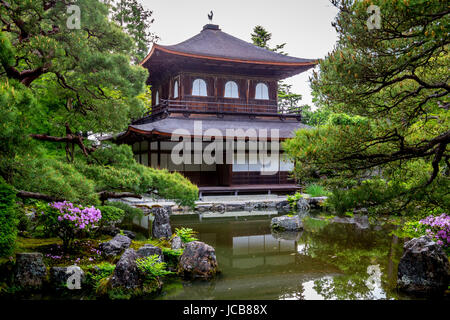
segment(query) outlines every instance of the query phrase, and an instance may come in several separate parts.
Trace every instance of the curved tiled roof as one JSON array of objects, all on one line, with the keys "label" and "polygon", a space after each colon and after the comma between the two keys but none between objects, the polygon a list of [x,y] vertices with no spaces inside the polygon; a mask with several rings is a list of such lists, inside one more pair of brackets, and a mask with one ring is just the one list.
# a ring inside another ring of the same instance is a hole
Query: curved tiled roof
[{"label": "curved tiled roof", "polygon": [[270,138],[272,128],[273,129],[278,129],[279,138],[284,139],[293,137],[297,129],[306,129],[310,127],[297,121],[290,122],[261,120],[245,120],[203,119],[165,118],[157,121],[141,124],[130,125],[127,132],[135,132],[143,134],[152,134],[167,135],[169,136],[178,129],[183,129],[189,132],[193,136],[198,134],[193,126],[197,120],[197,124],[201,123],[201,134],[205,136],[205,132],[211,129],[216,129],[220,131],[225,138],[227,135],[227,130],[237,130],[241,129],[244,131],[236,132],[238,136],[241,135],[249,129],[254,129],[258,135],[261,130],[267,130],[268,137]]},{"label": "curved tiled roof", "polygon": [[206,58],[220,58],[226,60],[248,62],[257,62],[271,64],[300,65],[313,65],[317,61],[313,59],[305,59],[293,57],[274,52],[257,46],[237,38],[221,31],[217,25],[208,24],[204,26],[203,30],[198,34],[178,44],[169,46],[155,45],[150,53],[141,64],[143,64],[151,55],[153,51],[159,49],[171,53]]}]

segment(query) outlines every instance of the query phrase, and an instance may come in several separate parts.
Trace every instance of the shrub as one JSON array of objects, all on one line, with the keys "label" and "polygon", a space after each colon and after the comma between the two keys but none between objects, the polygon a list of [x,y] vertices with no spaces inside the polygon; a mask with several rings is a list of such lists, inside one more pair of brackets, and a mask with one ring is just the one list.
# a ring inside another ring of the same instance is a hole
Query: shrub
[{"label": "shrub", "polygon": [[63,243],[63,247],[65,251],[71,248],[73,240],[83,234],[91,232],[94,227],[96,227],[102,216],[100,211],[94,207],[78,207],[69,202],[65,201],[63,202],[54,202],[48,205],[40,205],[38,216],[39,222],[43,224],[44,230],[47,234],[55,235],[62,239]]},{"label": "shrub", "polygon": [[304,191],[312,197],[314,197],[327,196],[329,193],[325,188],[317,184],[310,184]]},{"label": "shrub", "polygon": [[131,222],[134,218],[141,219],[144,215],[144,214],[142,210],[138,208],[133,207],[125,203],[118,201],[107,201],[105,204],[108,206],[110,206],[118,208],[124,211],[124,218],[127,222]]},{"label": "shrub", "polygon": [[23,164],[17,167],[17,174],[14,175],[14,181],[13,185],[19,190],[23,190],[41,193],[49,195],[59,199],[65,199],[77,203],[85,203],[94,205],[98,204],[98,197],[95,191],[95,186],[93,181],[87,178],[82,174],[71,164],[55,159],[37,159],[26,161],[23,159]]},{"label": "shrub", "polygon": [[138,258],[136,261],[138,267],[141,272],[145,275],[147,279],[154,279],[159,277],[162,276],[168,275],[173,273],[173,272],[166,270],[166,263],[162,262],[160,262],[159,257],[158,255],[153,255],[143,258]]},{"label": "shrub", "polygon": [[106,294],[106,289],[105,284],[107,284],[107,279],[111,276],[115,269],[115,265],[111,264],[107,262],[104,262],[94,266],[89,266],[86,268],[90,271],[87,272],[87,282],[93,287],[97,294]]},{"label": "shrub", "polygon": [[404,225],[399,229],[394,231],[393,233],[397,236],[403,238],[407,237],[410,238],[414,238],[422,236],[426,234],[426,231],[427,227],[419,221],[408,221],[404,223]]},{"label": "shrub", "polygon": [[444,248],[449,254],[450,236],[450,216],[445,214],[441,214],[440,216],[433,216],[431,215],[426,218],[419,221],[421,225],[425,226],[425,231],[427,235],[428,235],[440,245],[444,247]]},{"label": "shrub", "polygon": [[175,230],[176,235],[180,237],[183,242],[186,243],[198,240],[198,239],[193,236],[197,233],[197,232],[190,228],[186,228],[182,227],[184,228],[176,228],[176,232]]},{"label": "shrub", "polygon": [[302,194],[298,192],[297,192],[293,195],[289,195],[287,196],[287,200],[289,203],[290,207],[292,211],[296,211],[297,210],[298,202],[301,198],[303,198]]},{"label": "shrub", "polygon": [[99,222],[100,224],[100,228],[113,225],[117,223],[121,222],[125,215],[125,211],[123,209],[113,206],[98,206],[97,209],[101,211],[101,218]]},{"label": "shrub", "polygon": [[0,257],[7,256],[13,252],[16,238],[17,234],[17,221],[15,203],[15,192],[13,188],[9,185],[0,177]]},{"label": "shrub", "polygon": [[360,185],[347,189],[334,189],[328,197],[326,204],[333,209],[339,214],[343,214],[348,211],[352,211],[352,209],[362,207],[370,207],[387,203],[395,197],[397,196],[400,191],[398,184],[388,184],[382,179],[369,179],[364,181]]},{"label": "shrub", "polygon": [[184,249],[180,248],[181,249],[174,249],[163,247],[162,250],[165,260],[166,261],[168,266],[175,267],[177,266],[179,259],[179,258],[183,253]]}]

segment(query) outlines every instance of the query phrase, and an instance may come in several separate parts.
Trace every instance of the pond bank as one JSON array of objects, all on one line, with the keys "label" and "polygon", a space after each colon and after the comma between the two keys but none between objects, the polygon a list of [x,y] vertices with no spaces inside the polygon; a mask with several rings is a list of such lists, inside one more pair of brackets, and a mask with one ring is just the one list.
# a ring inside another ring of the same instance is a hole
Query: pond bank
[{"label": "pond bank", "polygon": [[[145,196],[141,199],[129,198],[124,198],[119,200],[129,205],[140,208],[146,213],[150,212],[152,207],[156,207],[160,206],[170,209],[172,214],[180,215],[187,214],[196,214],[200,213],[204,214],[232,212],[248,212],[265,210],[282,211],[289,211],[290,207],[286,196],[268,195],[254,195],[244,196],[219,196],[203,197],[203,200],[196,201],[196,205],[195,209],[187,208],[178,206],[174,201],[159,200],[149,196]],[[304,193],[303,197],[307,202],[311,209],[318,209],[327,197],[310,197]]]}]

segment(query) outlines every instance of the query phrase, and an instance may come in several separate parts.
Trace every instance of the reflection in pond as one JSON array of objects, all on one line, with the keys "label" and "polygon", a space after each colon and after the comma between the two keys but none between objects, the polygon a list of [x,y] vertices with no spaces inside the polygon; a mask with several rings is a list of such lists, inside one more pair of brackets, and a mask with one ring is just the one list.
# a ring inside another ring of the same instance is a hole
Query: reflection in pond
[{"label": "reflection in pond", "polygon": [[212,281],[167,281],[163,289],[163,295],[157,299],[397,299],[406,297],[399,296],[395,289],[397,267],[402,251],[402,241],[394,236],[389,235],[389,229],[373,230],[373,228],[363,230],[352,224],[332,223],[309,219],[304,232],[298,233],[272,233],[270,229],[270,217],[210,218],[192,216],[171,216],[173,228],[184,226],[199,231],[198,238],[215,247],[221,274]]}]

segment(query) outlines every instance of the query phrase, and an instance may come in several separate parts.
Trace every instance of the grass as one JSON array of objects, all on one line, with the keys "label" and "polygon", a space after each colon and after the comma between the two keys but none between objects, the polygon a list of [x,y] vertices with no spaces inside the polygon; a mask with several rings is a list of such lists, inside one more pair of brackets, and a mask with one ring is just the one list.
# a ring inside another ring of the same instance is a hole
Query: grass
[{"label": "grass", "polygon": [[328,191],[323,187],[319,185],[315,184],[310,184],[304,191],[312,197],[316,197],[325,196],[329,195],[329,191]]}]

